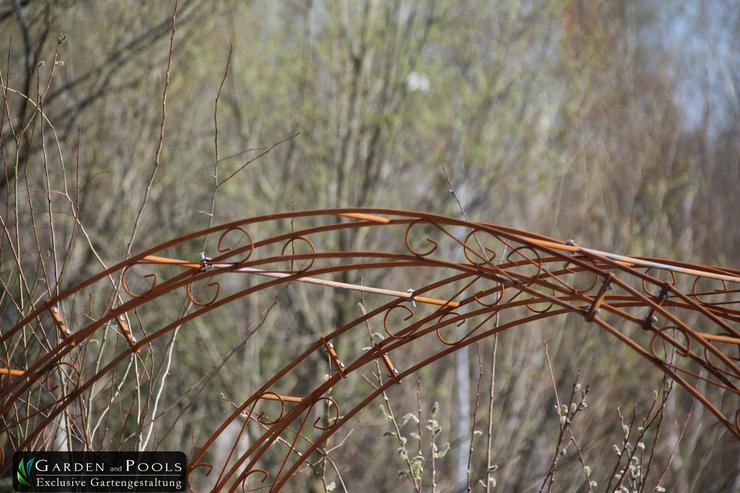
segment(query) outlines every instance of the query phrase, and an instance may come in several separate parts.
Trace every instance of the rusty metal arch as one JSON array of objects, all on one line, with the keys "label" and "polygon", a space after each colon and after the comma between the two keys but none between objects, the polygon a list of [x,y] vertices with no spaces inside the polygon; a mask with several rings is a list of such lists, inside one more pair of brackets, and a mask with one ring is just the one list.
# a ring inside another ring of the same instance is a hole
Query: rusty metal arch
[{"label": "rusty metal arch", "polygon": [[[189,470],[195,475],[205,468],[216,490],[234,491],[258,481],[280,489],[325,441],[384,390],[409,375],[459,349],[501,331],[551,317],[575,313],[620,340],[683,387],[739,440],[740,351],[740,271],[657,259],[623,257],[505,227],[424,213],[383,209],[332,209],[284,213],[237,221],[177,238],[130,258],[44,302],[0,337],[0,342],[19,348],[21,338],[32,336],[31,349],[38,355],[28,368],[15,368],[11,357],[0,370],[4,432],[25,426],[30,430],[18,442],[18,450],[34,445],[59,415],[124,360],[185,323],[229,303],[271,287],[300,282],[362,291],[374,300],[386,298],[362,316],[322,335],[239,405],[194,453]],[[185,301],[188,307],[169,322],[137,339],[136,310],[169,297]],[[347,284],[326,277],[347,272],[376,272],[412,272],[421,280],[395,290]],[[126,344],[94,372],[89,371],[80,347],[104,327],[112,327]],[[332,394],[370,365],[381,365],[389,376],[350,403],[336,401]],[[283,389],[302,365],[314,364],[318,358],[327,361],[327,380],[302,395],[286,395]],[[209,461],[212,445],[231,423],[242,423],[233,448],[216,476]],[[345,251],[333,249],[337,235],[377,235],[384,249]],[[75,315],[81,293],[93,291],[106,301],[97,316],[91,307],[83,316]],[[194,244],[218,234],[215,257],[194,259]],[[72,388],[50,388],[51,374],[68,369],[77,378]],[[383,327],[383,339],[370,335],[370,347],[355,347],[367,323]],[[228,292],[222,280],[236,274],[245,274],[253,285]],[[250,427],[263,431],[244,452],[236,454],[236,445]],[[31,395],[43,395],[36,410],[18,415],[15,404],[29,401]],[[172,272],[167,278],[149,272],[136,282],[136,271],[144,268]],[[324,418],[306,426],[319,405],[323,406]],[[193,287],[204,283],[211,293],[202,299]],[[266,407],[279,407],[277,417],[268,417]],[[413,352],[422,340],[427,348],[423,355]],[[268,230],[262,239],[255,231]],[[272,470],[261,468],[266,461]]]}]

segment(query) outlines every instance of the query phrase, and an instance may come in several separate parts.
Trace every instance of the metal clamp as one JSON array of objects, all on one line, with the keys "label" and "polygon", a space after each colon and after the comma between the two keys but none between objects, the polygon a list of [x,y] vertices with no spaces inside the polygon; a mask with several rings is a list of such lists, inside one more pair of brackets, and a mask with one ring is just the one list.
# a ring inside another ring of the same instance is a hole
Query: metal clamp
[{"label": "metal clamp", "polygon": [[380,355],[383,361],[389,372],[390,378],[396,383],[400,383],[399,372],[397,368],[393,364],[390,358],[386,352],[380,352]]},{"label": "metal clamp", "polygon": [[119,328],[127,340],[132,349],[135,349],[135,352],[139,352],[139,348],[135,348],[137,341],[130,328],[126,320],[123,316],[124,315],[120,315],[114,318],[114,319]]},{"label": "metal clamp", "polygon": [[[648,330],[652,329],[653,325],[658,322],[658,318],[655,314],[655,307],[651,306],[642,326],[643,329]],[[663,303],[667,298],[668,293],[670,290],[670,285],[667,283],[663,283],[661,290],[657,298],[657,305],[661,307]]]},{"label": "metal clamp", "polygon": [[323,344],[326,353],[329,357],[333,363],[341,377],[345,377],[345,367],[344,363],[340,360],[336,351],[333,344],[327,340],[322,336],[321,341]]},{"label": "metal clamp", "polygon": [[[59,310],[55,305],[50,308],[50,312],[55,323],[57,327],[61,333],[64,339],[68,339],[72,336],[66,324],[62,318],[61,314]],[[76,342],[72,341],[71,340],[71,345],[75,346]]]},{"label": "metal clamp", "polygon": [[607,292],[611,290],[611,283],[613,279],[613,274],[609,273],[606,277],[602,285],[588,311],[584,315],[587,321],[592,322],[596,316],[600,313],[600,306],[607,294]]}]

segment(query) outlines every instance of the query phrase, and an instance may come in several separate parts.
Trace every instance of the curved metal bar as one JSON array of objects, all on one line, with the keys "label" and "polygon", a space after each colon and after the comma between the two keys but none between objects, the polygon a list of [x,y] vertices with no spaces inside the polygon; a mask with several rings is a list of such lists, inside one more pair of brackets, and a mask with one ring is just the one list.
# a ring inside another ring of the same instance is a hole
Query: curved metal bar
[{"label": "curved metal bar", "polygon": [[[724,393],[740,396],[740,329],[740,270],[668,260],[612,254],[506,227],[417,212],[386,209],[347,208],[289,212],[231,222],[170,240],[129,258],[40,304],[0,337],[0,343],[10,342],[30,327],[45,327],[44,317],[51,315],[56,339],[41,338],[37,358],[24,369],[4,360],[0,369],[0,414],[4,415],[34,392],[42,391],[51,402],[36,407],[34,412],[4,420],[7,429],[25,424],[19,449],[29,445],[63,412],[128,357],[191,320],[264,289],[299,282],[339,289],[352,289],[391,299],[309,344],[223,420],[191,458],[188,474],[203,467],[210,476],[213,466],[203,459],[225,428],[248,412],[240,437],[251,422],[262,426],[259,438],[237,457],[234,445],[216,480],[215,491],[243,489],[251,475],[273,478],[272,491],[280,489],[309,457],[335,432],[389,386],[461,348],[502,331],[573,312],[618,339],[679,384],[715,416],[739,440],[739,409],[728,410]],[[432,275],[430,283],[405,290],[360,286],[321,277],[370,269],[423,269]],[[84,290],[112,278],[119,279],[103,313],[78,330],[62,317],[64,305]],[[340,406],[327,392],[375,361],[388,370],[389,378],[342,416]],[[190,305],[188,311],[137,340],[126,318],[136,310],[157,303],[175,294]],[[361,228],[397,239],[397,249],[354,251],[321,251],[321,238],[337,231],[355,231]],[[303,396],[284,396],[278,388],[285,377],[323,350],[330,361],[330,377]],[[93,372],[84,371],[84,346],[98,330],[116,323],[128,343]],[[376,318],[387,335],[351,361],[339,359],[334,343]],[[171,259],[166,252],[212,234],[218,234],[217,257],[194,260]],[[285,219],[310,221],[304,228],[259,239],[257,226],[278,227]],[[142,290],[131,285],[134,267],[183,269],[169,278],[150,272],[142,276],[149,284]],[[257,465],[278,441],[289,448],[274,474]],[[219,277],[238,273],[267,280],[230,293]],[[51,386],[50,375],[63,365],[75,369],[72,386]],[[434,341],[438,349],[414,363],[409,348],[422,339]],[[281,414],[270,419],[254,408],[265,399],[279,402]],[[492,317],[504,311],[515,317],[499,327],[486,328]],[[310,419],[311,411],[321,404],[334,415],[332,419]],[[211,294],[196,295],[194,285],[203,282]],[[656,270],[668,272],[669,282],[654,276]],[[311,445],[298,453],[298,437]],[[441,257],[442,252],[455,252],[455,261]],[[314,441],[304,435],[310,431],[319,435]],[[622,326],[639,327],[638,331],[625,331]],[[416,301],[425,305],[425,312],[417,310]],[[434,274],[444,272],[446,276],[434,281]],[[281,438],[282,433],[293,433],[293,439]],[[451,243],[452,249],[440,248],[443,242]],[[6,457],[0,469],[10,467]],[[310,251],[298,254],[296,247]],[[125,294],[128,299],[114,301]]]}]

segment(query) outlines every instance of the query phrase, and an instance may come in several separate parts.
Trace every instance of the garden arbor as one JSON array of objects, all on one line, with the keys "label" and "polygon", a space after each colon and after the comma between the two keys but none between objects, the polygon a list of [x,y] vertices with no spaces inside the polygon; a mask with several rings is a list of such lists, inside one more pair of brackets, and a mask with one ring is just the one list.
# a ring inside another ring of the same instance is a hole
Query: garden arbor
[{"label": "garden arbor", "polygon": [[[740,440],[740,366],[740,271],[661,259],[627,257],[496,225],[410,211],[354,208],[290,212],[241,220],[182,236],[140,253],[44,301],[0,337],[6,347],[15,348],[0,366],[4,431],[15,437],[14,448],[53,447],[51,437],[61,428],[74,431],[88,395],[140,351],[200,316],[269,288],[299,283],[325,289],[362,292],[367,310],[360,317],[316,330],[320,335],[250,395],[233,404],[233,410],[188,459],[191,478],[206,474],[214,490],[235,491],[262,485],[278,490],[313,456],[319,457],[326,440],[383,392],[424,367],[468,345],[509,329],[520,330],[538,320],[575,314],[635,352],[686,390]],[[115,351],[86,351],[88,342],[108,330],[116,340]],[[305,371],[327,375],[298,396],[289,392]],[[214,468],[212,461],[216,445],[233,425],[228,456]],[[363,369],[380,367],[385,375],[377,386],[359,385]],[[156,327],[142,320],[147,308],[165,303],[180,309],[158,313]],[[340,392],[347,384],[363,390],[361,395]],[[348,273],[361,273],[361,282],[350,283]],[[366,249],[342,249],[346,244],[367,245]],[[12,458],[4,457],[6,471]]]}]

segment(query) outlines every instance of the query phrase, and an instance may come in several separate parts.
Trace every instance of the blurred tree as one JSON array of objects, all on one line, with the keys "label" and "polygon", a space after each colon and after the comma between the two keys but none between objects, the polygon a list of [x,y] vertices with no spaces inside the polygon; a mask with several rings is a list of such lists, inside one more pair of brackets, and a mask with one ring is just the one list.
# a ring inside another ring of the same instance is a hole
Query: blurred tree
[{"label": "blurred tree", "polygon": [[[608,1],[337,0],[179,2],[167,100],[167,123],[158,172],[152,173],[162,120],[162,98],[174,6],[173,2],[33,2],[14,0],[0,4],[0,40],[8,52],[1,69],[4,106],[0,130],[3,236],[0,245],[0,321],[7,328],[48,293],[74,284],[125,255],[139,207],[147,200],[133,251],[208,225],[279,210],[360,205],[405,208],[460,215],[440,166],[446,166],[471,218],[520,227],[610,250],[737,266],[740,259],[740,227],[734,213],[740,205],[740,121],[738,109],[738,10],[730,1],[668,3],[651,0]],[[598,350],[599,334],[585,333],[581,321],[567,319],[556,327],[534,325],[530,331],[502,337],[498,346],[492,449],[498,489],[520,491],[537,489],[547,471],[556,431],[548,417],[554,401],[542,354],[542,338],[549,339],[559,389],[569,386],[578,367],[591,386],[591,407],[577,426],[595,478],[605,486],[621,429],[614,408],[648,403],[661,383],[652,370],[622,349]],[[357,296],[292,286],[273,301],[273,293],[219,311],[172,339],[177,375],[197,376],[197,384],[170,375],[166,388],[183,390],[164,395],[150,443],[187,451],[218,423],[227,409],[219,394],[245,395],[308,341],[357,315]],[[683,438],[662,484],[674,491],[728,491],[740,487],[736,473],[737,444],[699,410],[689,418],[699,431]],[[470,429],[456,429],[461,414],[471,416],[474,401],[462,402],[453,390],[457,381],[477,385],[479,353],[489,365],[493,344],[488,340],[456,363],[443,362],[421,374],[424,410],[439,402],[442,442],[450,440],[458,465],[467,458]],[[386,419],[367,413],[346,446],[346,468],[354,491],[397,491],[413,484],[386,473],[397,446],[381,439]],[[95,447],[140,446],[154,412],[148,399],[137,421],[122,404],[103,419],[123,423],[121,436],[93,434]],[[686,395],[674,395],[666,412],[665,433],[655,458],[665,465],[676,444],[688,406]],[[165,374],[166,345],[133,371],[148,375],[141,391],[151,397]],[[454,491],[466,475],[450,458],[439,458],[435,477],[440,491]],[[555,484],[564,491],[584,489],[582,465],[570,454]],[[480,437],[476,439],[470,474],[475,489],[491,477]],[[388,279],[375,272],[362,280],[343,273],[341,281],[414,286],[416,279]],[[333,249],[376,248],[362,237],[337,233]],[[399,416],[417,410],[397,389],[389,394]],[[311,386],[323,373],[314,372],[295,384],[295,394]],[[106,400],[89,397],[90,415],[99,418]],[[134,386],[122,386],[120,402],[138,402]],[[487,429],[487,409],[480,408],[473,427]],[[216,338],[205,336],[206,328],[231,328]],[[419,485],[432,484],[428,462]],[[611,385],[616,375],[629,375],[618,389]],[[196,356],[182,347],[203,348]]]}]

